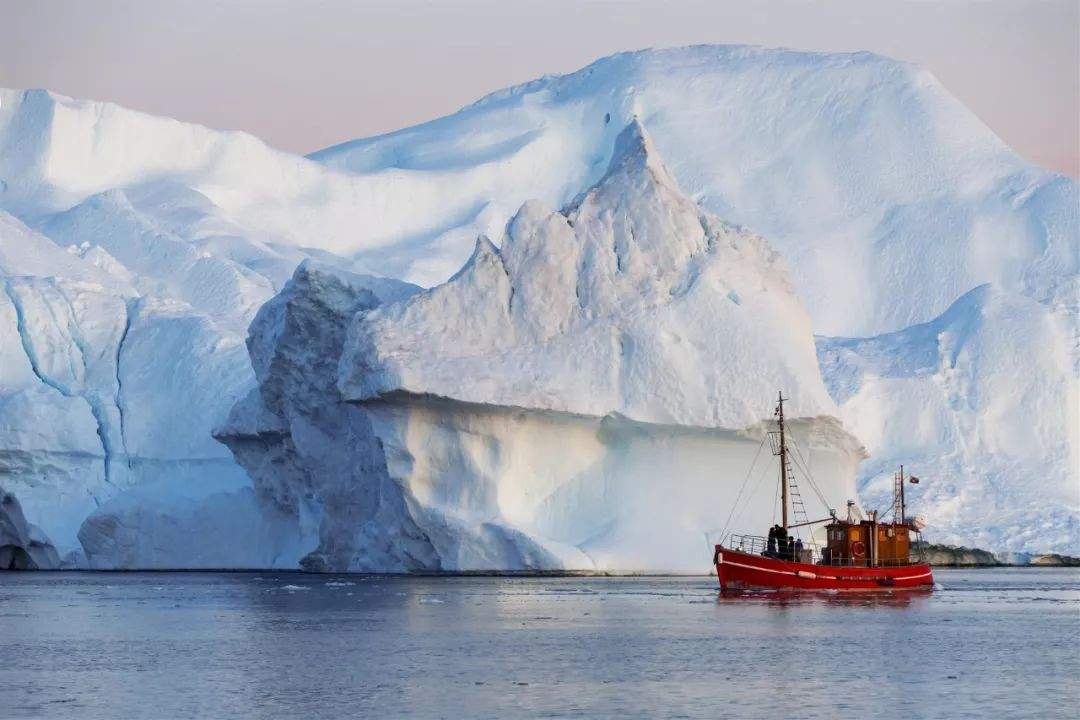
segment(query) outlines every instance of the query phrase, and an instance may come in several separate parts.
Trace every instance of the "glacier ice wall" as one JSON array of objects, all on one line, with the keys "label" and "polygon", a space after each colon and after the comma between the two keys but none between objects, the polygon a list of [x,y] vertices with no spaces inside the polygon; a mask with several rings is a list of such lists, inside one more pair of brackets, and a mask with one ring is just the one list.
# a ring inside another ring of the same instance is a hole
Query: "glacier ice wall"
[{"label": "glacier ice wall", "polygon": [[[430,537],[442,569],[575,569],[626,572],[649,571],[707,572],[711,546],[726,530],[760,532],[777,516],[775,468],[763,446],[763,426],[734,430],[639,423],[618,415],[590,416],[468,403],[404,394],[362,403],[385,454],[388,474],[408,490],[416,524]],[[860,453],[857,446],[837,422],[819,418],[792,423],[792,434],[812,464],[823,491],[833,498],[850,496]],[[825,516],[828,509],[816,499],[807,498],[808,513]],[[749,469],[755,470],[745,497],[738,496]],[[739,514],[728,515],[737,502]],[[547,552],[538,556],[534,544]]]}]

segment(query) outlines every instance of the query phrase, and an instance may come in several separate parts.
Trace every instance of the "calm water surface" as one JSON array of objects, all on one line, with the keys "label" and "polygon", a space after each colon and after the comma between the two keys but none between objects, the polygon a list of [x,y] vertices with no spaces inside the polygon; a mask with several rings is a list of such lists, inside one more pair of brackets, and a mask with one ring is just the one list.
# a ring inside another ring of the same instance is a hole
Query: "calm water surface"
[{"label": "calm water surface", "polygon": [[138,573],[4,573],[0,582],[0,717],[291,717],[642,717],[755,718],[760,717],[1077,718],[1080,706],[1080,571],[1063,569],[937,570],[940,589],[926,595],[721,597],[712,578],[402,578],[289,574]]}]

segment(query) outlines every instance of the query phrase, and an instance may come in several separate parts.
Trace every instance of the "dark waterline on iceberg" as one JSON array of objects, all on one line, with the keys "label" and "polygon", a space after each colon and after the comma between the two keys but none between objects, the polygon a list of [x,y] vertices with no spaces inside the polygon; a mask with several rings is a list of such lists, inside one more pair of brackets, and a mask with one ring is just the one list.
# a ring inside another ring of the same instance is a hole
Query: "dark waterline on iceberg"
[{"label": "dark waterline on iceberg", "polygon": [[0,573],[0,646],[3,717],[601,717],[801,717],[894,715],[900,717],[1074,717],[1080,704],[1080,570],[1019,568],[999,570],[936,570],[940,590],[919,594],[722,597],[712,577],[434,577],[304,575],[297,573]]}]

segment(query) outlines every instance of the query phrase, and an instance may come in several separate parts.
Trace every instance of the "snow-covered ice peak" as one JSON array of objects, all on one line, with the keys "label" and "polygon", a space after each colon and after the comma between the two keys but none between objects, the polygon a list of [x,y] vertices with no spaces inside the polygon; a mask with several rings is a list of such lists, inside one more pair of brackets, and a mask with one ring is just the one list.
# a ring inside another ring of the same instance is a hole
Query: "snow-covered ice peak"
[{"label": "snow-covered ice peak", "polygon": [[388,304],[355,318],[341,363],[340,387],[347,400],[362,401],[396,391],[499,406],[524,407],[594,416],[617,414],[637,421],[685,426],[745,428],[771,415],[773,396],[779,387],[792,393],[792,415],[810,417],[835,413],[818,373],[807,314],[791,288],[780,259],[764,239],[725,224],[685,197],[657,154],[646,131],[635,119],[618,135],[607,173],[562,213],[538,201],[526,202],[508,225],[500,249],[481,237],[469,261],[450,281],[399,303]]},{"label": "snow-covered ice peak", "polygon": [[[675,180],[664,165],[640,122],[635,118],[617,137],[607,173],[564,212],[571,227],[577,227],[592,256],[586,256],[582,267],[578,293],[587,292],[578,303],[591,315],[606,315],[616,310],[615,303],[638,301],[636,295],[643,294],[647,303],[662,302],[689,289],[697,271],[695,258],[709,250],[712,243],[725,230],[719,222],[704,216],[698,207],[681,193]],[[509,233],[507,238],[511,246],[506,255],[512,266],[517,257],[534,255],[526,249],[513,246],[521,235],[530,240],[540,236],[521,226],[517,235]],[[611,247],[595,247],[608,238]],[[779,275],[787,272],[777,268]]]},{"label": "snow-covered ice peak", "polygon": [[[612,184],[609,179],[613,177],[622,177],[647,178],[656,188],[663,188],[682,199],[677,182],[659,157],[652,139],[636,115],[616,138],[607,171],[597,184],[601,187]],[[580,205],[580,198],[571,205]]]}]

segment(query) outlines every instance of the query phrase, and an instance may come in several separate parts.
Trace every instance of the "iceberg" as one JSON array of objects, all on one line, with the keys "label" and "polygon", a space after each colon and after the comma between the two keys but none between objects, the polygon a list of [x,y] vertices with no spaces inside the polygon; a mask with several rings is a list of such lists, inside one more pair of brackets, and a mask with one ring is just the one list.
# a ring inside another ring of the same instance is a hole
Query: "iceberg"
[{"label": "iceberg", "polygon": [[[367,335],[344,313],[340,355],[378,365],[341,378],[348,408],[415,406],[408,423],[476,408],[488,419],[494,407],[527,408],[528,422],[602,417],[605,427],[747,428],[772,397],[748,383],[701,395],[722,374],[709,368],[703,352],[673,338],[700,339],[702,329],[677,304],[701,302],[740,330],[777,309],[727,276],[731,308],[675,272],[638,287],[656,302],[665,290],[680,298],[648,312],[675,330],[662,340],[626,317],[606,336],[560,295],[551,297],[555,326],[525,308],[569,277],[580,278],[596,317],[614,317],[605,303],[625,301],[625,286],[592,284],[603,263],[582,273],[550,258],[537,258],[567,276],[530,279],[535,260],[495,246],[545,225],[544,247],[586,246],[585,228],[561,229],[552,209],[589,214],[579,201],[610,172],[619,134],[637,119],[684,197],[706,214],[763,237],[780,256],[815,341],[826,398],[802,344],[764,369],[798,398],[800,415],[838,419],[873,452],[856,481],[866,503],[880,504],[888,466],[903,460],[926,481],[915,489],[912,508],[932,522],[928,539],[1023,552],[1080,553],[1078,264],[1080,260],[1080,199],[1075,181],[1025,163],[928,73],[910,64],[867,53],[812,53],[737,46],[701,46],[615,54],[571,74],[546,77],[495,93],[445,118],[297,157],[241,132],[225,132],[42,90],[0,90],[0,481],[67,563],[112,567],[289,567],[338,541],[321,539],[322,507],[302,493],[266,504],[276,488],[211,436],[243,397],[257,406],[267,388],[243,341],[260,309],[288,287],[301,263],[309,277],[363,285],[379,275],[427,288],[441,286],[468,262],[514,273],[514,310],[504,318],[477,299],[475,305],[509,334],[459,328],[433,334],[426,300],[376,311],[428,320]],[[244,548],[242,535],[206,533],[218,505],[232,507],[261,549]],[[303,433],[274,406],[249,441]],[[679,235],[663,261],[728,234],[720,221],[703,235]],[[421,550],[417,567],[453,566],[454,552]],[[712,343],[742,384],[738,347]],[[362,542],[352,538],[329,565],[346,567]],[[549,360],[560,351],[578,354],[582,371]],[[206,542],[174,547],[192,522]],[[477,266],[466,273],[492,292],[503,292]],[[512,565],[527,544],[516,535],[505,542]],[[443,341],[426,354],[392,345]],[[639,272],[625,242],[615,261]],[[402,554],[388,550],[370,566],[392,565]],[[496,517],[499,527],[526,527],[525,520]],[[463,291],[441,291],[445,302],[462,302]],[[686,264],[713,283],[708,266]],[[546,553],[560,535],[544,530]],[[311,388],[325,412],[327,391]]]},{"label": "iceberg", "polygon": [[[401,288],[394,300],[371,290],[369,278],[346,278],[305,263],[282,294],[261,309],[248,341],[260,387],[237,406],[217,437],[230,446],[263,495],[303,524],[317,518],[319,543],[302,565],[326,571],[437,571],[484,570],[699,571],[744,475],[761,451],[776,387],[790,387],[794,433],[828,496],[850,498],[862,447],[842,427],[818,370],[810,323],[779,258],[764,239],[720,221],[682,195],[639,122],[634,121],[618,136],[608,173],[563,211],[530,201],[511,220],[498,248],[482,237],[469,261],[448,282],[427,290]],[[774,479],[770,473],[742,519],[763,529],[771,522]],[[809,512],[824,517],[829,509],[808,499]]]}]

